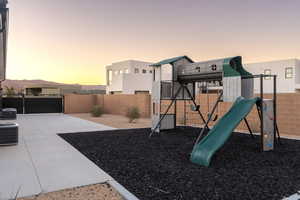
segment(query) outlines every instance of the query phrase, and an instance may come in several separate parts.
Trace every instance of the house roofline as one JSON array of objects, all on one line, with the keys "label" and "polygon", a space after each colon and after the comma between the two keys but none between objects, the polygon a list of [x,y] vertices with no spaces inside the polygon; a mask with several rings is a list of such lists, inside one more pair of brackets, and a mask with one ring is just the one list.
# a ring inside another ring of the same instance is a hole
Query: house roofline
[{"label": "house roofline", "polygon": [[244,65],[251,64],[257,64],[268,63],[272,63],[286,61],[292,61],[292,60],[296,61],[300,61],[300,59],[294,58],[288,58],[290,59],[286,59],[274,60],[266,61],[258,62],[254,62],[244,63]]}]

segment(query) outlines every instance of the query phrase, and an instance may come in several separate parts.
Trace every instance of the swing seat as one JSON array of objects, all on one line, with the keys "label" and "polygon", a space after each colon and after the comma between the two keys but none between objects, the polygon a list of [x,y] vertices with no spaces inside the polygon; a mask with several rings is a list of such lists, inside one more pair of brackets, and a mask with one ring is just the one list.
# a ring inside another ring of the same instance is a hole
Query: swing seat
[{"label": "swing seat", "polygon": [[214,119],[213,120],[213,121],[217,121],[218,119],[218,115],[215,115]]},{"label": "swing seat", "polygon": [[200,107],[200,105],[195,105],[197,106],[194,105],[192,105],[190,106],[192,111],[199,111]]},{"label": "swing seat", "polygon": [[[216,116],[212,116],[212,121],[215,121],[213,122],[217,121],[218,117],[218,115],[214,115]],[[211,114],[212,113],[208,113],[207,116],[207,118],[209,118]]]}]

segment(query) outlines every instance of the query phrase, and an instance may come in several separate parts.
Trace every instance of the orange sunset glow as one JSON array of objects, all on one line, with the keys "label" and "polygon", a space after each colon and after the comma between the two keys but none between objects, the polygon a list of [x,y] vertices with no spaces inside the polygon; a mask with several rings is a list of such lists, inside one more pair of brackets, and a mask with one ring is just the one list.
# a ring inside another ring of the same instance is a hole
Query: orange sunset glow
[{"label": "orange sunset glow", "polygon": [[246,63],[300,57],[300,28],[299,13],[300,1],[292,0],[282,1],[260,0],[244,1],[231,0],[227,1],[188,1],[170,0],[165,1],[155,0],[151,1],[131,0],[113,0],[109,1],[99,0],[9,0],[10,18],[8,50],[7,79],[40,79],[65,83],[96,84],[105,84],[105,66],[118,61],[133,59],[155,62],[167,57],[187,55],[198,61],[221,57],[241,55]]}]

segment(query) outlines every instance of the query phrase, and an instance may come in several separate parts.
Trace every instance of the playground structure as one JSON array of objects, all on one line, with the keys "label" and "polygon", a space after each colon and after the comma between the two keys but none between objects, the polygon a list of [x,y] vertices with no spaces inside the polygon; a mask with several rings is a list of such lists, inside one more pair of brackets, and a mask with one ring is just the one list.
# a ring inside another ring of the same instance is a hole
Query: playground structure
[{"label": "playground structure", "polygon": [[[254,136],[246,117],[255,105],[257,109],[260,122],[260,147],[262,151],[268,151],[273,150],[275,141],[279,142],[280,138],[276,120],[276,75],[254,75],[246,71],[242,65],[242,60],[241,56],[212,60],[204,62],[195,62],[186,56],[178,57],[167,59],[151,65],[153,68],[153,78],[151,103],[152,121],[152,125],[150,137],[165,130],[175,129],[177,125],[176,117],[177,113],[177,101],[192,101],[193,105],[190,110],[197,112],[204,125],[199,134],[195,142],[190,159],[192,162],[200,165],[209,166],[212,157],[217,150],[221,148],[231,135],[231,134],[241,121],[244,121],[252,137]],[[206,84],[216,81],[221,88],[218,93],[218,97],[212,109],[208,111],[207,120],[202,114],[200,105],[195,102],[196,87],[196,83]],[[273,99],[264,99],[263,82],[265,77],[269,77],[273,79]],[[218,108],[219,102],[234,102],[232,106],[224,116],[218,120],[218,116],[214,114]],[[259,97],[254,97],[254,79],[259,79],[260,89],[260,93]],[[170,102],[166,110],[162,113],[161,100],[169,100]],[[217,121],[214,126],[210,129],[208,125],[212,121]],[[164,68],[172,66],[167,73],[164,73]],[[172,114],[169,109],[174,106]]]}]

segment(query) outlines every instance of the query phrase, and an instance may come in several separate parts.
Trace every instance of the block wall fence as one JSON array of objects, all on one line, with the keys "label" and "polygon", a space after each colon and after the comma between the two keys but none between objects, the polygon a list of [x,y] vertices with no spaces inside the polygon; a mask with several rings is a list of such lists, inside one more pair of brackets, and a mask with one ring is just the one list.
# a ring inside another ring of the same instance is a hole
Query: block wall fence
[{"label": "block wall fence", "polygon": [[[69,94],[65,95],[64,106],[66,114],[75,113],[89,113],[94,105],[99,105],[103,107],[105,112],[111,114],[124,115],[129,107],[137,106],[141,112],[141,116],[146,118],[151,116],[150,110],[151,104],[151,96],[146,94],[128,95],[123,94],[111,95],[85,95]],[[300,93],[282,93],[277,95],[277,120],[279,129],[282,134],[284,134],[300,136]],[[177,120],[178,124],[195,125],[201,126],[202,122],[197,112],[191,111],[190,105],[193,103],[190,101],[186,101],[185,106],[183,101],[177,101]],[[216,101],[217,95],[213,94],[205,95],[207,94],[201,94],[196,97],[196,101],[200,106],[201,111],[207,120],[208,108],[212,109],[213,105]],[[247,117],[250,125],[253,131],[258,132],[259,130],[259,120],[256,108],[256,106]],[[221,102],[216,111],[219,119],[226,113],[233,103]],[[163,101],[161,106],[162,112],[167,108],[169,101]],[[242,120],[238,128],[240,130],[247,130],[246,126]],[[271,98],[272,96],[265,93],[264,98]],[[170,110],[171,114],[174,110],[174,106]],[[215,124],[212,121],[210,125]],[[184,109],[186,113],[184,116]]]},{"label": "block wall fence", "polygon": [[151,96],[146,94],[128,95],[123,94],[107,95],[86,95],[72,94],[68,94],[64,96],[64,113],[68,114],[75,113],[89,113],[92,109],[94,105],[99,105],[103,108],[105,113],[112,114],[121,115],[125,115],[128,108],[135,106],[139,108],[141,115],[141,117],[146,118],[150,117],[150,110]]}]

